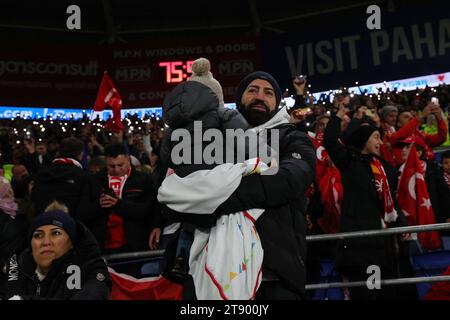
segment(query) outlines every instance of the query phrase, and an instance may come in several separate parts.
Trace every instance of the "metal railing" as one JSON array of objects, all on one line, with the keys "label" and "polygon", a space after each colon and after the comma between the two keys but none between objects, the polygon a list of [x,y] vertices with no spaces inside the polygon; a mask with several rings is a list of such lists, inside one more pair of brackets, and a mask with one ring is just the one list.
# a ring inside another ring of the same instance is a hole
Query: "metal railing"
[{"label": "metal railing", "polygon": [[[370,230],[349,232],[333,234],[313,235],[305,237],[307,242],[326,241],[371,236],[375,236],[396,234],[420,232],[446,230],[450,230],[450,223],[443,223],[439,224],[414,226],[401,227],[378,230]],[[116,254],[104,255],[104,259],[108,261],[118,260],[159,257],[164,254],[165,250],[155,250],[151,251],[142,251]]]},{"label": "metal railing", "polygon": [[152,251],[141,251],[125,253],[103,255],[103,257],[106,261],[125,260],[129,259],[146,258],[153,258],[162,257],[164,254],[165,250],[154,250]]},{"label": "metal railing", "polygon": [[340,233],[334,234],[312,235],[306,237],[306,241],[309,242],[321,241],[338,240],[370,236],[390,235],[395,234],[411,233],[433,231],[446,230],[450,230],[450,223],[441,223],[439,224],[425,225],[413,226],[401,227],[378,230],[369,230],[349,232]]},{"label": "metal railing", "polygon": [[[450,276],[432,276],[428,277],[403,278],[393,279],[380,280],[380,286],[389,285],[412,284],[430,282],[450,281]],[[305,286],[305,290],[327,289],[334,288],[343,288],[363,286],[367,286],[367,281],[356,281],[354,282],[335,282],[331,283],[311,284]]]},{"label": "metal railing", "polygon": [[[333,234],[313,235],[305,237],[307,242],[338,240],[371,236],[377,236],[397,234],[423,232],[445,230],[450,230],[450,223],[441,223],[439,224],[401,227],[378,230],[368,230]],[[380,285],[389,285],[410,284],[430,282],[450,281],[450,276],[431,276],[429,277],[403,278],[380,280]],[[164,253],[164,250],[155,250],[153,251],[145,251],[125,253],[118,254],[104,255],[105,260],[109,261],[142,258],[162,257]],[[313,284],[309,284],[305,286],[305,290],[310,290],[336,288],[343,288],[363,286],[367,286],[367,281],[357,281],[355,282],[340,282]]]}]

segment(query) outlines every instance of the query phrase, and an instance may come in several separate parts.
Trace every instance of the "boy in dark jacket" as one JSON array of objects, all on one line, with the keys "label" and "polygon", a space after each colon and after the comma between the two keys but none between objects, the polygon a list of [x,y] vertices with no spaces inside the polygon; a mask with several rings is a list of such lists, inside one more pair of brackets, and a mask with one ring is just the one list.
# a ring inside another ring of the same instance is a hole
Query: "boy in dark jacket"
[{"label": "boy in dark jacket", "polygon": [[[346,146],[339,140],[341,136],[341,121],[349,110],[346,106],[341,105],[337,114],[330,119],[326,129],[323,144],[333,162],[341,172],[343,188],[343,196],[341,226],[341,232],[382,229],[392,226],[405,223],[403,214],[398,208],[395,198],[397,179],[395,170],[385,162],[379,158],[382,141],[378,129],[369,125],[362,125],[352,131],[348,136]],[[343,240],[339,242],[336,263],[342,274],[346,274],[350,281],[366,281],[368,277],[366,271],[369,266],[374,265],[380,267],[383,278],[396,278],[394,239],[390,237],[378,236]],[[395,294],[388,287],[380,290],[370,290],[364,287],[352,287],[350,290],[352,299],[371,299],[394,298]]]}]

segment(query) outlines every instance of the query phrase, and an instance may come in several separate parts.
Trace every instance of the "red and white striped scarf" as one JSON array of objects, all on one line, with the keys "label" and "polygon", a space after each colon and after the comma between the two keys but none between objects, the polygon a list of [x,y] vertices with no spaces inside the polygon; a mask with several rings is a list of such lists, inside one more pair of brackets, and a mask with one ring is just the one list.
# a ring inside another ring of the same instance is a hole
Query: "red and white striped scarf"
[{"label": "red and white striped scarf", "polygon": [[370,164],[371,169],[374,175],[378,197],[382,204],[384,209],[384,211],[381,216],[382,220],[387,223],[396,221],[398,216],[398,215],[395,209],[393,199],[391,194],[387,177],[382,164],[377,158],[373,158]]},{"label": "red and white striped scarf", "polygon": [[124,176],[114,176],[108,175],[108,182],[109,188],[111,188],[119,199],[122,198],[122,194],[123,188],[127,179],[130,175],[131,171],[131,167]]}]

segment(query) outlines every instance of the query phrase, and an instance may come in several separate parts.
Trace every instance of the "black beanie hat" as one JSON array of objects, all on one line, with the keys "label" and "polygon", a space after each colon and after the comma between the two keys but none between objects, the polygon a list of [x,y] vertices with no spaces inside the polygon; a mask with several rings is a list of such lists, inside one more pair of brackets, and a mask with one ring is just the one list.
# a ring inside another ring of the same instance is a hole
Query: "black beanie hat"
[{"label": "black beanie hat", "polygon": [[282,94],[281,90],[278,83],[273,76],[266,72],[262,71],[256,71],[251,73],[244,78],[239,84],[237,88],[236,97],[236,104],[238,111],[241,104],[242,97],[246,89],[251,82],[257,79],[267,80],[272,86],[274,90],[276,98],[276,109],[280,105]]},{"label": "black beanie hat", "polygon": [[375,127],[370,125],[361,125],[361,126],[351,133],[348,139],[348,144],[353,146],[359,150],[363,149],[367,141],[374,131],[379,130]]},{"label": "black beanie hat", "polygon": [[75,220],[67,213],[63,211],[59,210],[54,210],[42,213],[35,217],[30,226],[29,241],[31,243],[32,236],[35,230],[41,226],[46,225],[54,225],[63,229],[67,232],[73,244],[75,244],[78,240],[77,232],[77,228]]}]

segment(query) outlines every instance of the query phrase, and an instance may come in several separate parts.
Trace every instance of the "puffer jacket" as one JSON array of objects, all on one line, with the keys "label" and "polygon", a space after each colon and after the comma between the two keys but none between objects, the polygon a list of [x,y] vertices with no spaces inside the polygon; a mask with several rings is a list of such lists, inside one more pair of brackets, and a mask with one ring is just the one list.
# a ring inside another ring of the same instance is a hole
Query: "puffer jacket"
[{"label": "puffer jacket", "polygon": [[[111,281],[106,264],[101,256],[99,247],[92,233],[82,224],[78,222],[77,224],[79,239],[78,243],[64,255],[52,262],[51,268],[43,281],[39,281],[35,273],[36,265],[32,256],[31,248],[27,249],[19,255],[14,254],[10,259],[6,270],[6,280],[3,286],[0,290],[3,299],[8,299],[16,295],[20,296],[24,300],[47,299],[78,300],[105,300],[109,299],[111,287]],[[76,277],[80,276],[80,285],[78,288]]]},{"label": "puffer jacket", "polygon": [[[163,104],[164,120],[169,127],[161,143],[160,157],[164,165],[175,169],[178,166],[170,161],[170,153],[173,147],[179,141],[171,141],[173,130],[186,129],[190,136],[195,138],[196,135],[202,135],[207,129],[217,129],[221,130],[232,129],[241,129],[245,130],[249,127],[248,123],[245,119],[237,110],[225,108],[220,106],[218,98],[210,88],[196,81],[189,81],[180,84],[171,91],[166,97]],[[194,132],[194,122],[201,122],[202,132]],[[201,146],[196,146],[197,141],[192,140],[191,143],[193,150],[200,147],[202,151],[208,143],[205,143]],[[194,163],[194,152],[191,152],[191,163]]]}]

